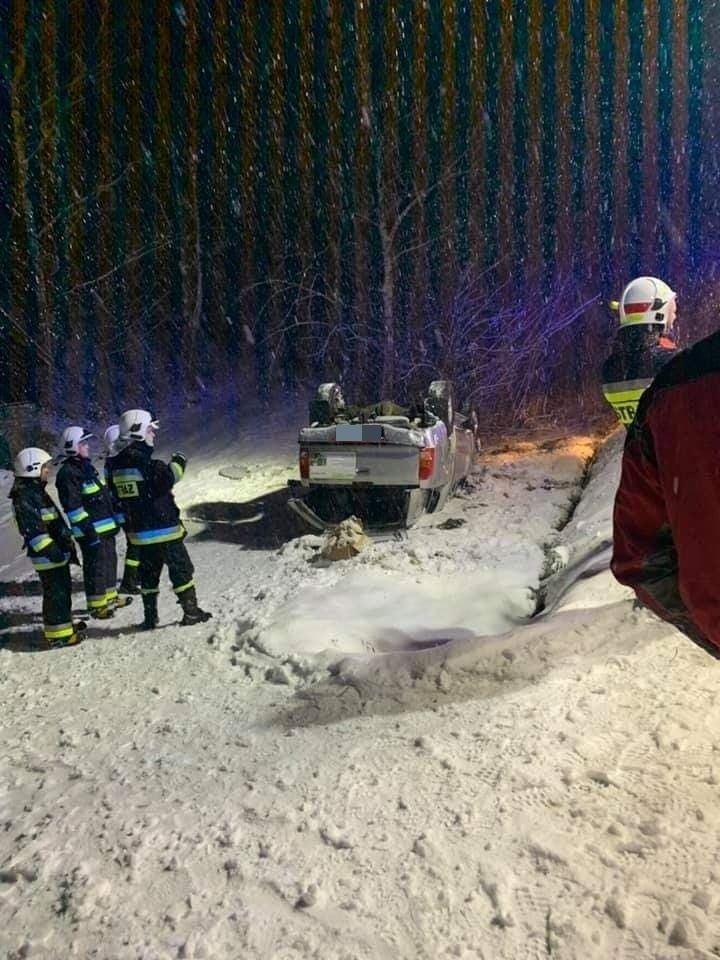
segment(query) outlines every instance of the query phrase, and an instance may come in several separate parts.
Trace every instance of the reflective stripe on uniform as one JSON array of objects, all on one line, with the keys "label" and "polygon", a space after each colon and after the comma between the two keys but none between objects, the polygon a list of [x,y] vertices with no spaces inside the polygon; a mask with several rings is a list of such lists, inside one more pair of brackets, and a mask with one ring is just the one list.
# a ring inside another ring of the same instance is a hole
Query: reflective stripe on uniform
[{"label": "reflective stripe on uniform", "polygon": [[43,507],[40,512],[41,518],[44,522],[49,522],[53,520],[58,518],[58,514],[55,508],[51,508]]},{"label": "reflective stripe on uniform", "polygon": [[194,581],[192,580],[180,586],[174,588],[174,592],[177,594],[180,594],[195,586]]},{"label": "reflective stripe on uniform", "polygon": [[124,469],[112,471],[112,478],[114,482],[121,482],[144,481],[144,474],[139,469],[133,468],[124,468]]},{"label": "reflective stripe on uniform", "polygon": [[106,605],[106,594],[101,594],[103,595],[89,596],[87,598],[88,608],[95,609],[103,607]]},{"label": "reflective stripe on uniform", "polygon": [[82,491],[83,495],[91,495],[100,491],[101,487],[94,481],[93,481],[83,483]]},{"label": "reflective stripe on uniform", "polygon": [[652,381],[652,377],[639,379],[603,384],[604,396],[613,408],[620,421],[625,425],[629,425],[634,419],[640,398]]},{"label": "reflective stripe on uniform", "polygon": [[60,639],[71,636],[74,632],[72,623],[67,623],[63,624],[56,624],[52,625],[46,624],[44,627],[44,635],[47,640],[51,640]]},{"label": "reflective stripe on uniform", "polygon": [[603,389],[605,393],[620,394],[627,392],[634,392],[638,391],[643,392],[652,382],[652,377],[640,378],[622,381],[603,383]]},{"label": "reflective stripe on uniform", "polygon": [[129,558],[125,560],[125,566],[128,567],[135,568],[140,566],[140,561],[135,559],[129,559]]},{"label": "reflective stripe on uniform", "polygon": [[31,556],[30,559],[35,570],[42,571],[53,569],[66,566],[68,562],[67,558],[65,558],[59,562],[52,562],[46,558],[41,556]]},{"label": "reflective stripe on uniform", "polygon": [[67,513],[68,518],[72,523],[76,523],[89,517],[89,513],[81,506],[72,510]]},{"label": "reflective stripe on uniform", "polygon": [[176,482],[183,478],[184,472],[184,468],[179,464],[173,461],[169,465],[172,472]]},{"label": "reflective stripe on uniform", "polygon": [[134,545],[139,546],[161,543],[180,539],[186,534],[184,529],[180,524],[172,527],[153,530],[127,532],[128,540]]},{"label": "reflective stripe on uniform", "polygon": [[41,551],[52,544],[53,542],[52,538],[45,533],[38,535],[30,540],[29,544],[34,551]]},{"label": "reflective stripe on uniform", "polygon": [[144,596],[154,595],[159,593],[159,587],[154,588],[141,588],[141,594]]},{"label": "reflective stripe on uniform", "polygon": [[94,528],[97,533],[103,533],[110,532],[116,529],[117,526],[113,518],[106,518],[99,520],[94,520],[93,523]]}]

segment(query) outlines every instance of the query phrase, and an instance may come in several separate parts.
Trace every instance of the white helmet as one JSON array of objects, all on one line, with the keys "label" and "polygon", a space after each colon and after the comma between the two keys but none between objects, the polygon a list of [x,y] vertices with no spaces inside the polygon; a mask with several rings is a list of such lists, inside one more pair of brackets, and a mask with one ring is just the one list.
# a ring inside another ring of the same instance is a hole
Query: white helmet
[{"label": "white helmet", "polygon": [[13,460],[13,470],[16,477],[40,478],[41,474],[41,470],[44,465],[52,460],[51,454],[41,448],[33,447],[22,449]]},{"label": "white helmet", "polygon": [[86,442],[95,435],[88,432],[81,427],[77,426],[72,426],[65,429],[61,435],[60,442],[60,455],[67,457],[77,454],[79,445]]},{"label": "white helmet", "polygon": [[143,442],[146,438],[146,434],[149,427],[156,431],[159,427],[159,424],[148,411],[140,409],[133,409],[125,412],[121,415],[119,422],[119,439],[129,441],[138,440]]},{"label": "white helmet", "polygon": [[104,456],[109,457],[114,455],[118,449],[117,441],[119,437],[119,424],[108,426],[103,435],[103,446]]},{"label": "white helmet", "polygon": [[667,326],[670,305],[677,295],[664,281],[654,277],[640,277],[633,280],[624,288],[619,304],[620,326],[661,324],[663,328]]}]

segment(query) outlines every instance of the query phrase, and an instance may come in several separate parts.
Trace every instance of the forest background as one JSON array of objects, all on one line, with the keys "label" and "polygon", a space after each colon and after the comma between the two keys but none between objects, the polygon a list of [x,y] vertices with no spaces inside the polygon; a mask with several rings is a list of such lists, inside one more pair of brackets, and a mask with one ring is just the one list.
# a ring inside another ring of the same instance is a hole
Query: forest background
[{"label": "forest background", "polygon": [[273,0],[56,0],[0,0],[0,402],[29,400],[63,415],[94,417],[125,406],[197,399],[216,386],[226,390],[228,402],[294,396],[325,380],[339,380],[350,398],[408,397],[439,376],[454,378],[461,396],[508,423],[564,409],[592,409],[599,399],[598,368],[616,322],[606,304],[634,274],[659,274],[679,292],[681,338],[688,342],[716,328],[718,319],[720,5],[714,0]]}]

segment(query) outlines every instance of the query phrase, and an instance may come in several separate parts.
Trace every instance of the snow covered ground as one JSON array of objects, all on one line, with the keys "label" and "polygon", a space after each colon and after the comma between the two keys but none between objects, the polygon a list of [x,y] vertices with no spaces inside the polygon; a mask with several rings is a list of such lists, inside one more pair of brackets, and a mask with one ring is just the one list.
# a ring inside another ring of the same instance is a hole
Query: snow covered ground
[{"label": "snow covered ground", "polygon": [[[0,956],[10,958],[220,958],[228,960],[400,960],[445,958],[696,958],[720,956],[720,739],[717,661],[643,609],[602,568],[622,439],[614,433],[585,472],[597,443],[589,436],[520,444],[480,456],[469,486],[440,513],[423,518],[404,540],[378,540],[353,559],[329,563],[320,559],[321,537],[300,535],[284,506],[283,481],[295,471],[295,428],[286,417],[263,439],[239,428],[204,430],[177,496],[190,522],[199,598],[215,615],[210,623],[184,630],[166,581],[160,599],[161,629],[150,635],[135,631],[138,603],[90,632],[81,647],[49,652],[38,649],[39,599],[6,512],[9,475],[0,473],[0,668],[4,751],[0,774]],[[533,618],[542,573],[564,566],[547,584],[547,614]],[[219,477],[218,469],[233,464],[239,480]],[[568,570],[585,572],[567,592]]]}]

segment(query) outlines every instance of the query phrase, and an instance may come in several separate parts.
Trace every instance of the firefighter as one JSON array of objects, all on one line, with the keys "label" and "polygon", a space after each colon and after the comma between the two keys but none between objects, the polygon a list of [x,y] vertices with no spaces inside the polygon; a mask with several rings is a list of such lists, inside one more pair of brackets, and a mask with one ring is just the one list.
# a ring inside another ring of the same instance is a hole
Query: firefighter
[{"label": "firefighter", "polygon": [[78,562],[70,531],[58,509],[46,490],[52,456],[41,448],[31,447],[20,451],[13,461],[14,482],[9,494],[15,518],[30,560],[40,579],[43,593],[42,611],[45,640],[50,647],[70,646],[78,643],[87,624],[83,621],[73,623],[71,609],[71,583],[69,564]]},{"label": "firefighter", "polygon": [[107,619],[113,616],[116,608],[124,606],[131,602],[131,597],[119,598],[117,588],[117,562],[114,538],[118,531],[110,492],[93,465],[89,455],[89,440],[93,435],[77,425],[64,429],[60,439],[61,455],[64,459],[56,477],[56,484],[61,504],[70,522],[73,535],[80,545],[83,558],[84,584],[90,616],[97,619]]},{"label": "firefighter", "polygon": [[720,594],[718,587],[720,556],[720,330],[672,358],[643,395],[625,443],[620,482],[614,505],[612,572],[620,582],[632,587],[639,599],[660,616],[680,627],[694,639],[720,647]]},{"label": "firefighter", "polygon": [[[115,424],[106,429],[103,437],[104,447],[103,453],[105,461],[104,472],[104,478],[113,498],[114,518],[119,528],[124,528],[125,519],[121,502],[115,497],[111,482],[111,471],[112,459],[124,446],[123,442],[119,440],[119,425]],[[140,562],[137,547],[129,542],[126,535],[126,549],[123,573],[118,592],[131,595],[140,593],[139,580],[139,568]]]},{"label": "firefighter", "polygon": [[186,535],[173,494],[173,486],[184,474],[187,459],[180,453],[173,453],[169,464],[152,457],[154,441],[159,424],[147,410],[131,409],[122,414],[119,424],[119,439],[127,444],[112,460],[110,471],[114,493],[124,510],[126,534],[130,543],[139,549],[140,565],[139,571],[144,613],[143,629],[151,630],[159,624],[157,604],[160,574],[165,564],[183,614],[181,625],[191,625],[207,621],[212,615],[199,607],[193,578],[194,568],[183,540]]},{"label": "firefighter", "polygon": [[626,284],[619,302],[610,305],[619,310],[620,325],[613,342],[611,353],[602,367],[603,392],[622,424],[627,428],[634,418],[639,399],[654,377],[677,351],[677,347],[671,335],[676,313],[676,295],[666,283],[655,277],[639,277]]}]

